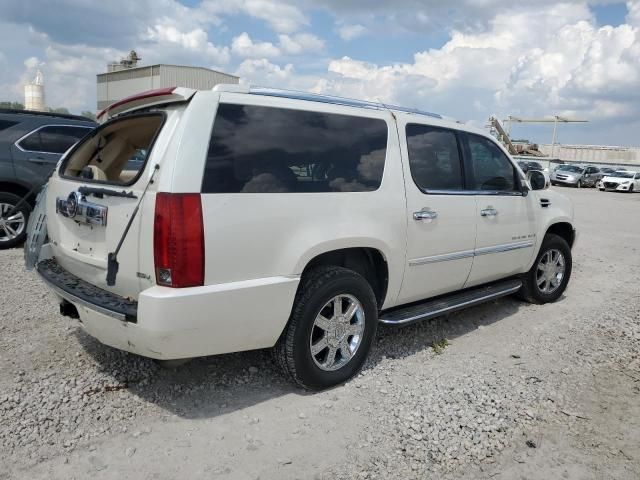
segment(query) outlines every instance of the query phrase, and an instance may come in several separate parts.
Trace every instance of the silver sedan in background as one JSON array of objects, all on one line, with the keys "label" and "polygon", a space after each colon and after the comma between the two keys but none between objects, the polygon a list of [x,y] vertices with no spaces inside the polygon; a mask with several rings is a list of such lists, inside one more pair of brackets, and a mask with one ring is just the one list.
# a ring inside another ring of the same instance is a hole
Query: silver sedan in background
[{"label": "silver sedan in background", "polygon": [[593,166],[583,167],[572,165],[562,165],[553,171],[550,178],[552,185],[565,185],[579,188],[584,187],[595,187],[598,182],[602,179],[603,175],[598,168]]}]

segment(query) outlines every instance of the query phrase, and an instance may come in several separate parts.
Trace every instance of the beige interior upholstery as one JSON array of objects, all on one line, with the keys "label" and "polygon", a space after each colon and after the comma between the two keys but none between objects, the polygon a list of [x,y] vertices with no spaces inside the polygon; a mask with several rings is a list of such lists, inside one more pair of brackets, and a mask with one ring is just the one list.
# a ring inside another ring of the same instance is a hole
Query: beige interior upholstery
[{"label": "beige interior upholstery", "polygon": [[125,170],[128,160],[140,149],[148,150],[154,137],[162,122],[162,116],[146,116],[142,117],[125,118],[115,121],[90,140],[83,144],[70,159],[64,174],[71,176],[80,176],[83,169],[88,166],[93,171],[95,180],[107,181],[114,183],[127,183],[137,176],[138,171],[130,170]]},{"label": "beige interior upholstery", "polygon": [[90,165],[85,168],[88,168],[92,173],[92,177],[94,180],[105,181],[107,180],[107,177],[103,170],[102,170],[98,167],[94,165]]}]

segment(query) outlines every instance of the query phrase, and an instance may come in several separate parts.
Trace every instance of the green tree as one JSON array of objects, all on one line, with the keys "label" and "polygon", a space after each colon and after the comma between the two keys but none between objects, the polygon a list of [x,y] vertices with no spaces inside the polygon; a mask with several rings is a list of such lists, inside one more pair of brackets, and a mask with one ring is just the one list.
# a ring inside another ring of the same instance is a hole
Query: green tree
[{"label": "green tree", "polygon": [[96,120],[96,116],[94,112],[88,111],[82,111],[81,114],[83,116],[93,120]]},{"label": "green tree", "polygon": [[24,105],[18,102],[15,102],[3,101],[1,102],[0,103],[0,108],[9,109],[21,110],[24,109]]},{"label": "green tree", "polygon": [[70,114],[69,110],[67,108],[63,107],[58,107],[60,108],[52,108],[49,110],[53,113],[64,114]]}]

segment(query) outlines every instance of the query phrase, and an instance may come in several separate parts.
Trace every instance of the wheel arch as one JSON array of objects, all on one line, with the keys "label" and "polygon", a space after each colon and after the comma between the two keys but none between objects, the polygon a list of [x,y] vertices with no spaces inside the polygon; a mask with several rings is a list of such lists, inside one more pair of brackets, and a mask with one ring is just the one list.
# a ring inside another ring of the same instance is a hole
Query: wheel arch
[{"label": "wheel arch", "polygon": [[[18,182],[12,181],[6,181],[0,180],[0,192],[12,193],[22,198],[30,191],[30,188]],[[36,195],[35,193],[31,195],[27,199],[32,208],[35,203]]]},{"label": "wheel arch", "polygon": [[549,234],[554,234],[559,236],[565,240],[568,244],[571,249],[574,245],[575,239],[575,230],[572,224],[568,222],[561,221],[550,225],[545,232],[545,236]]},{"label": "wheel arch", "polygon": [[364,277],[371,286],[375,294],[379,310],[384,303],[387,296],[389,284],[389,268],[386,257],[380,249],[372,247],[346,247],[327,250],[316,254],[308,260],[302,269],[302,277],[315,268],[322,266],[340,266],[354,271]]}]

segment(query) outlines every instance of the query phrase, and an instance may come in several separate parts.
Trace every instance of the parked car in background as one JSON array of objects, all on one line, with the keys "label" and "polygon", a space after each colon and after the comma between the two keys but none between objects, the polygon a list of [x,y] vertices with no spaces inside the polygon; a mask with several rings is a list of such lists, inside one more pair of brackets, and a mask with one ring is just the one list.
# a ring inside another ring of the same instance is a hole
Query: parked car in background
[{"label": "parked car in background", "polygon": [[573,165],[562,165],[553,172],[550,179],[552,185],[565,185],[579,188],[584,187],[595,187],[597,183],[603,176],[598,168],[592,166],[584,167]]},{"label": "parked car in background", "polygon": [[[0,249],[10,248],[23,243],[26,233],[26,225],[39,187],[45,183],[63,153],[98,125],[90,119],[80,116],[20,110],[10,110],[0,109]],[[21,199],[33,190],[33,194],[14,209]]]},{"label": "parked car in background", "polygon": [[[541,304],[556,301],[563,293],[571,275],[574,235],[572,202],[558,192],[546,190],[544,174],[532,170],[525,177],[502,145],[486,132],[427,113],[349,99],[235,85],[219,85],[209,92],[182,88],[154,90],[111,106],[101,117],[105,122],[66,154],[34,209],[34,221],[46,214],[46,223],[31,221],[26,249],[28,261],[57,295],[61,313],[79,320],[85,330],[104,344],[162,361],[272,347],[278,363],[291,380],[309,389],[322,389],[345,381],[357,373],[366,361],[378,324],[405,325],[514,293],[527,301]],[[135,148],[146,152],[137,170],[126,172],[124,167]],[[94,171],[93,179],[82,176],[86,168]]]},{"label": "parked car in background", "polygon": [[598,188],[602,191],[608,190],[613,191],[621,191],[631,193],[635,191],[640,191],[640,173],[632,171],[620,170],[607,175],[598,182]]},{"label": "parked car in background", "polygon": [[539,171],[543,171],[545,170],[541,164],[537,162],[533,161],[518,161],[518,164],[524,173],[528,173],[527,172],[532,170]]},{"label": "parked car in background", "polygon": [[622,169],[616,169],[608,167],[601,167],[600,170],[604,177],[605,176],[606,176]]}]

